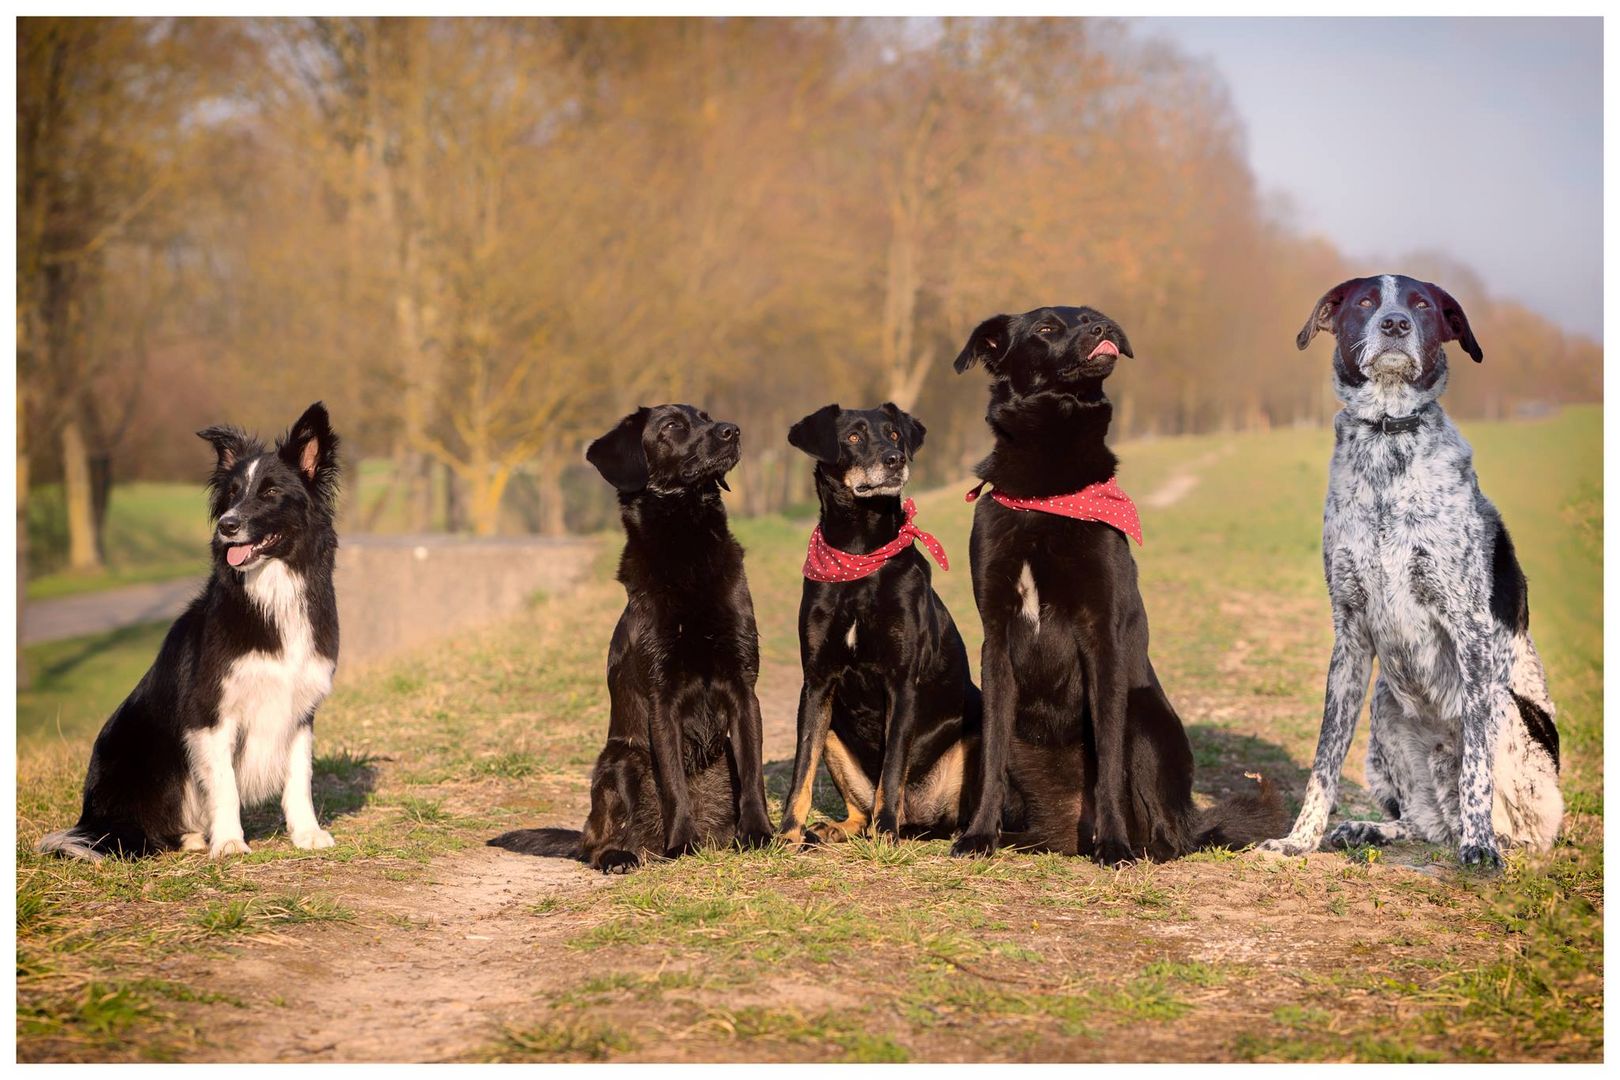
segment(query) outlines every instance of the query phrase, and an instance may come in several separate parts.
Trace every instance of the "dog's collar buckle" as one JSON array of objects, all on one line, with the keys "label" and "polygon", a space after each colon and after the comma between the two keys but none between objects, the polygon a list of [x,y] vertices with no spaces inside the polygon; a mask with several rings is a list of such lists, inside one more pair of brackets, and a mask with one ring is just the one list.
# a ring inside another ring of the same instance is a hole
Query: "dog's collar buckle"
[{"label": "dog's collar buckle", "polygon": [[1419,414],[1415,413],[1404,417],[1394,417],[1384,416],[1375,421],[1368,421],[1369,425],[1386,435],[1412,432],[1418,430],[1422,421]]}]

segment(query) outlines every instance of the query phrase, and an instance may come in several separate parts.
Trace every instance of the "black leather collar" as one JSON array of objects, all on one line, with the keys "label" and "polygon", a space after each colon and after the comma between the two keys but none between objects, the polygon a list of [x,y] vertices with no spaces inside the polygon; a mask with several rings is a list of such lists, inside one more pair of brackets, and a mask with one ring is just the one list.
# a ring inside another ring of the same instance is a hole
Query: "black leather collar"
[{"label": "black leather collar", "polygon": [[1409,433],[1419,429],[1421,422],[1421,416],[1418,412],[1404,417],[1393,417],[1385,416],[1373,421],[1362,422],[1386,435],[1402,433]]}]

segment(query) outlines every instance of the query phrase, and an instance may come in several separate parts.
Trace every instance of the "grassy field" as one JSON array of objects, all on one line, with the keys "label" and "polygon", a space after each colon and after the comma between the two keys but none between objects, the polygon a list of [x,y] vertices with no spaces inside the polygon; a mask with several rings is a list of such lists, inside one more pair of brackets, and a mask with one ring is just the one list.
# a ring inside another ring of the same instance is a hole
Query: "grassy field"
[{"label": "grassy field", "polygon": [[209,530],[200,484],[136,483],[115,486],[110,497],[105,540],[106,569],[96,574],[77,573],[66,568],[66,516],[60,485],[42,485],[31,490],[28,510],[30,570],[26,599],[41,600],[139,583],[200,575],[206,570]]},{"label": "grassy field", "polygon": [[[607,723],[601,658],[623,598],[605,550],[597,579],[574,596],[382,669],[344,677],[318,723],[317,803],[339,846],[318,854],[294,851],[268,809],[247,821],[254,854],[217,866],[191,855],[91,867],[42,860],[26,852],[41,833],[72,818],[90,736],[156,646],[150,632],[31,649],[42,685],[19,705],[18,1056],[38,1059],[869,1060],[1600,1060],[1602,1053],[1602,412],[1592,407],[1534,423],[1467,425],[1486,491],[1505,513],[1531,583],[1532,628],[1548,667],[1565,751],[1566,839],[1545,858],[1515,853],[1501,878],[1459,873],[1452,852],[1423,845],[1285,860],[1221,853],[1109,872],[1079,860],[1009,855],[973,862],[948,859],[944,843],[857,843],[810,852],[706,853],[607,881],[573,865],[494,852],[482,840],[520,824],[578,824],[587,805],[586,775]],[[1123,447],[1122,484],[1139,499],[1196,481],[1179,502],[1143,511],[1147,545],[1138,554],[1157,667],[1193,736],[1201,801],[1263,769],[1297,799],[1314,745],[1330,638],[1318,543],[1329,432],[1302,431],[1172,440]],[[770,518],[738,522],[761,626],[768,777],[777,799],[786,783],[798,675],[794,624],[806,522]],[[943,539],[957,569],[935,577],[975,656],[979,637],[966,566],[967,508],[957,487],[921,496],[920,523]],[[1371,812],[1360,789],[1364,730],[1352,752],[1343,812]],[[834,814],[838,799],[823,785],[817,807]]]}]

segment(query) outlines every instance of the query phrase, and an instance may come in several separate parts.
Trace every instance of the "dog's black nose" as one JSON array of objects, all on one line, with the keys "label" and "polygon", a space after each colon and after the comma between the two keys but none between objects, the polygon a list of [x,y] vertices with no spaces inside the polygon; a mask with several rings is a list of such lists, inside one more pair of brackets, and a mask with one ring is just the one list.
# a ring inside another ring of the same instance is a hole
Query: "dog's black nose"
[{"label": "dog's black nose", "polygon": [[1380,328],[1386,335],[1397,337],[1404,336],[1411,332],[1412,324],[1405,316],[1388,316],[1381,321]]},{"label": "dog's black nose", "polygon": [[241,527],[241,520],[236,514],[225,514],[218,520],[218,529],[221,535],[228,537],[236,536]]},{"label": "dog's black nose", "polygon": [[728,442],[735,441],[738,437],[740,433],[740,428],[735,424],[727,423],[716,424],[715,432],[716,436],[723,441]]},{"label": "dog's black nose", "polygon": [[903,463],[904,459],[903,454],[897,451],[890,451],[883,454],[882,461],[885,466],[891,469],[897,468]]}]

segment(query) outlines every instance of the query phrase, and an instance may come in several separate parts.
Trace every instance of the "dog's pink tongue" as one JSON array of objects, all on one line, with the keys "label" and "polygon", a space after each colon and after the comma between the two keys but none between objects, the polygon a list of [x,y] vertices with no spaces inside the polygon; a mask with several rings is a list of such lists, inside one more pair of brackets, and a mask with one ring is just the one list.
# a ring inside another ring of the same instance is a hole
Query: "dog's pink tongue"
[{"label": "dog's pink tongue", "polygon": [[248,559],[252,551],[252,544],[234,545],[227,548],[226,556],[228,564],[233,567],[240,566]]},{"label": "dog's pink tongue", "polygon": [[1118,347],[1111,341],[1105,339],[1098,344],[1087,357],[1088,360],[1095,358],[1100,355],[1111,355],[1117,357],[1120,355]]}]

